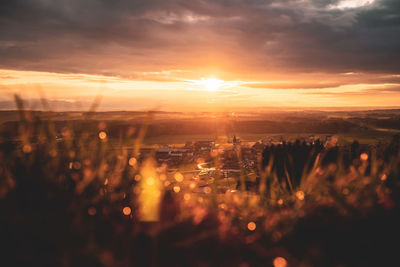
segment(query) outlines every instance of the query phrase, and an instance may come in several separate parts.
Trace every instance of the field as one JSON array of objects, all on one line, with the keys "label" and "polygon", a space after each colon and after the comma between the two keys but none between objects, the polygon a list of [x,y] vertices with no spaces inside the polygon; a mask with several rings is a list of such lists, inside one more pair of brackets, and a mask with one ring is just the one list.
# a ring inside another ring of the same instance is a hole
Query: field
[{"label": "field", "polygon": [[[395,135],[397,124],[389,131],[377,131],[368,117],[368,127],[354,123],[361,121],[359,113],[353,113],[351,126],[347,124],[349,118],[331,121],[325,118],[313,119],[313,126],[302,133],[293,133],[295,127],[283,132],[263,132],[264,126],[255,133],[235,131],[245,125],[253,129],[258,125],[271,123],[278,128],[278,115],[267,122],[259,118],[236,119],[243,124],[226,123],[219,127],[204,130],[205,134],[191,134],[194,119],[185,120],[187,127],[182,127],[181,118],[159,118],[153,114],[149,121],[146,112],[139,121],[113,120],[100,112],[79,120],[68,115],[59,116],[20,110],[19,114],[8,113],[2,125],[0,178],[1,236],[4,250],[2,260],[10,266],[216,266],[382,266],[399,262],[395,246],[390,245],[398,240],[400,192],[400,139]],[[181,145],[188,141],[216,137],[216,149],[186,165],[173,168],[156,162],[152,156],[144,158],[140,155],[141,148],[168,145]],[[205,179],[196,174],[202,170],[191,171],[204,162],[210,162],[217,167],[226,160],[228,155],[239,163],[240,176],[224,177],[219,172],[209,173]],[[246,157],[240,153],[255,142],[270,137],[275,144],[266,146],[262,151],[251,177],[242,165]],[[233,154],[223,154],[219,147],[236,135],[242,141]],[[296,143],[295,139],[306,139],[311,135],[323,142]],[[307,120],[307,115],[297,115],[290,123],[297,126],[296,121]],[[326,136],[338,136],[338,142],[323,143]],[[202,117],[200,124],[214,125],[215,121],[208,122]],[[180,128],[185,134],[173,134]],[[175,127],[162,128],[167,123]],[[224,121],[223,116],[212,119]],[[342,131],[333,132],[334,126]],[[397,119],[394,114],[389,120]]]}]

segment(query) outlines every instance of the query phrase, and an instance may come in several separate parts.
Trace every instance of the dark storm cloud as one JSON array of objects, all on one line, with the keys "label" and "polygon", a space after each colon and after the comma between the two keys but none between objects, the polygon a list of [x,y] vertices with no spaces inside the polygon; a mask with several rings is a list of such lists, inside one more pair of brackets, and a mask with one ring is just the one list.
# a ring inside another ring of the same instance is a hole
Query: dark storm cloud
[{"label": "dark storm cloud", "polygon": [[372,5],[356,8],[342,9],[332,8],[340,0],[312,0],[308,1],[280,0],[210,0],[186,1],[182,0],[164,1],[138,0],[134,1],[118,0],[4,0],[0,7],[0,68],[7,68],[61,72],[94,73],[135,77],[134,72],[175,69],[194,69],[198,67],[214,66],[237,72],[250,72],[261,73],[285,70],[304,72],[345,72],[349,71],[395,73],[400,73],[400,2],[396,0],[377,0]]}]

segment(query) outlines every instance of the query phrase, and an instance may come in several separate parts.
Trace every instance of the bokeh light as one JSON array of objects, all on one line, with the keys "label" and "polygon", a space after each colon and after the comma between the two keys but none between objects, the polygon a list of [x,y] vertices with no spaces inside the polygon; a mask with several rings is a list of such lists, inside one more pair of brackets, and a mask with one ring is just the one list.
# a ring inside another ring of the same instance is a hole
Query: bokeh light
[{"label": "bokeh light", "polygon": [[249,222],[247,226],[247,227],[250,231],[254,231],[256,228],[256,223],[254,222]]},{"label": "bokeh light", "polygon": [[88,210],[88,214],[92,216],[96,215],[97,211],[96,208],[92,207],[91,206]]},{"label": "bokeh light", "polygon": [[287,262],[285,258],[281,257],[276,257],[273,261],[273,263],[274,267],[287,267]]},{"label": "bokeh light", "polygon": [[136,165],[137,161],[135,157],[131,157],[128,162],[130,166],[134,167]]},{"label": "bokeh light", "polygon": [[368,159],[368,154],[367,153],[363,153],[360,155],[360,159],[363,161],[367,161]]},{"label": "bokeh light", "polygon": [[123,209],[123,214],[127,216],[131,214],[131,208],[129,206],[125,206]]},{"label": "bokeh light", "polygon": [[301,191],[297,191],[296,193],[296,197],[300,200],[304,200],[305,196],[304,192],[300,190]]},{"label": "bokeh light", "polygon": [[213,191],[212,190],[211,187],[207,186],[205,187],[204,188],[204,193],[209,194]]},{"label": "bokeh light", "polygon": [[106,132],[102,131],[101,132],[100,131],[98,135],[101,140],[105,140],[107,137],[107,136]]},{"label": "bokeh light", "polygon": [[191,197],[189,193],[185,193],[184,196],[184,200],[189,201]]},{"label": "bokeh light", "polygon": [[185,179],[184,178],[182,174],[178,172],[179,173],[175,173],[174,177],[177,182],[181,182]]},{"label": "bokeh light", "polygon": [[178,186],[174,186],[173,188],[174,192],[178,193],[179,191],[180,193],[181,188]]},{"label": "bokeh light", "polygon": [[27,154],[31,152],[32,150],[32,146],[28,144],[27,144],[23,146],[23,152]]}]

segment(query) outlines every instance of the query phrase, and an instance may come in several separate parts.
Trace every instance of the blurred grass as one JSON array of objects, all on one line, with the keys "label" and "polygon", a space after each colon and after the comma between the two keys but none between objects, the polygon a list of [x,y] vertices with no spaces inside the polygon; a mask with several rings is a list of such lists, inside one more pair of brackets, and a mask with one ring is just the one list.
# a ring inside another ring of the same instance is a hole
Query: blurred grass
[{"label": "blurred grass", "polygon": [[[303,172],[299,184],[286,168],[284,181],[273,171],[273,162],[278,159],[272,156],[264,170],[259,162],[259,183],[254,183],[256,190],[246,190],[245,183],[250,180],[241,165],[240,190],[233,189],[234,177],[224,178],[215,173],[210,180],[203,181],[195,175],[178,172],[192,167],[184,166],[171,172],[164,166],[156,166],[140,159],[139,151],[144,144],[170,142],[174,140],[204,138],[204,135],[164,137],[156,139],[145,139],[146,130],[154,115],[149,111],[141,127],[119,133],[119,138],[111,143],[107,134],[107,125],[100,120],[94,129],[84,130],[85,122],[95,115],[98,99],[78,124],[68,124],[61,132],[62,140],[55,131],[51,113],[34,113],[24,110],[22,98],[16,97],[19,114],[19,142],[11,141],[3,137],[0,146],[0,180],[1,234],[7,248],[6,259],[21,264],[71,266],[164,265],[173,266],[204,265],[209,266],[219,262],[232,267],[247,263],[251,266],[272,265],[273,259],[279,256],[287,259],[292,266],[346,266],[363,265],[376,264],[384,253],[391,252],[393,248],[382,244],[384,238],[393,239],[398,235],[389,236],[398,228],[399,180],[400,152],[398,141],[378,146],[369,146],[359,151],[347,167],[343,160],[348,145],[331,147],[339,150],[338,156],[324,165],[329,149],[322,152],[308,170]],[[360,246],[359,250],[373,254],[360,260],[358,250],[349,255],[340,249],[332,250],[328,243],[340,241],[342,247]],[[370,144],[378,140],[388,140],[386,135],[377,136],[373,133],[364,133],[360,138]],[[156,211],[155,204],[160,212],[152,213],[150,223],[143,217],[143,213]],[[243,140],[258,139],[262,135],[239,135]],[[220,163],[222,154],[210,155],[216,166]],[[358,136],[341,136],[345,145]],[[337,237],[320,233],[331,230],[337,231]],[[377,244],[363,245],[368,237]],[[288,140],[302,135],[283,135]],[[398,259],[394,253],[386,260]],[[359,233],[358,227],[369,229]],[[242,159],[239,146],[238,159]],[[215,253],[208,254],[211,247]]]}]

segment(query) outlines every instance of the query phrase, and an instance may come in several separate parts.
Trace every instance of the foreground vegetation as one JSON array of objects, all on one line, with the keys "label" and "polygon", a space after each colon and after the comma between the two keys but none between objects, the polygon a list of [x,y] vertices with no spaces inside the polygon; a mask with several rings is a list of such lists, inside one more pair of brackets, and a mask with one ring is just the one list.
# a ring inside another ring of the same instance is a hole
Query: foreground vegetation
[{"label": "foreground vegetation", "polygon": [[[85,128],[85,122],[90,119],[91,113],[85,114],[79,122],[65,126],[59,135],[50,116],[39,116],[23,110],[22,102],[18,99],[20,120],[18,124],[19,138],[13,140],[2,135],[0,150],[0,233],[3,250],[1,260],[7,266],[275,266],[395,266],[399,261],[395,244],[398,240],[400,192],[399,176],[400,158],[399,138],[395,136],[390,143],[353,149],[333,143],[324,148],[305,169],[299,180],[294,179],[287,170],[283,178],[274,171],[273,163],[278,157],[270,152],[268,160],[259,161],[259,177],[250,191],[246,190],[245,175],[240,178],[242,182],[237,190],[228,186],[224,192],[220,190],[224,185],[224,178],[217,176],[199,191],[199,180],[191,174],[169,173],[167,166],[159,166],[150,158],[142,159],[139,154],[148,123],[125,129],[119,133],[118,142],[110,144],[107,123],[100,121],[91,129]],[[218,150],[212,156],[216,162],[219,158]],[[351,150],[351,157],[344,157]]]}]

